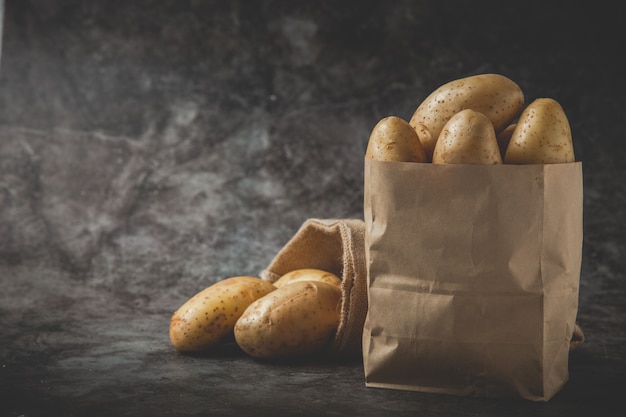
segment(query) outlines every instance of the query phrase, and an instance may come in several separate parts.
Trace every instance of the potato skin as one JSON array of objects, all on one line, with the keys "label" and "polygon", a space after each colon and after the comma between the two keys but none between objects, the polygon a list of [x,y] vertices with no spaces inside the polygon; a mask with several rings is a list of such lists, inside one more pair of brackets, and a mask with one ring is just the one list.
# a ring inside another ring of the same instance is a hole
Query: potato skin
[{"label": "potato skin", "polygon": [[224,279],[204,289],[192,297],[179,308],[171,317],[169,329],[170,340],[175,349],[181,352],[198,352],[210,349],[232,334],[235,323],[249,305],[253,302],[276,289],[271,283],[260,278],[247,276],[237,276]]},{"label": "potato skin", "polygon": [[497,141],[501,154],[503,160],[512,136],[512,134],[516,126],[516,123],[512,123],[499,133],[497,135]]},{"label": "potato skin", "polygon": [[524,96],[520,87],[510,79],[500,74],[480,74],[451,81],[441,86],[434,91],[418,106],[409,122],[419,134],[419,138],[429,158],[432,158],[435,145],[444,126],[455,114],[464,109],[472,109],[486,115],[491,121],[497,134],[513,121],[520,112],[524,103]]},{"label": "potato skin", "polygon": [[389,116],[380,120],[373,129],[370,135],[365,156],[372,159],[382,161],[409,162],[428,162],[426,154],[415,130],[404,119],[394,116]]},{"label": "potato skin", "polygon": [[435,146],[432,163],[437,164],[502,164],[502,159],[495,132],[490,120],[484,114],[470,109],[461,111],[452,117],[445,125]]},{"label": "potato skin", "polygon": [[571,130],[569,122],[560,104],[552,98],[538,98],[528,105],[523,111],[511,136],[503,161],[508,164],[546,164],[575,162]]},{"label": "potato skin", "polygon": [[304,281],[319,281],[334,285],[338,287],[341,285],[341,279],[336,275],[330,272],[313,268],[304,268],[291,271],[283,275],[272,284],[277,288],[297,282]]},{"label": "potato skin", "polygon": [[322,282],[312,281],[300,281],[281,287],[251,304],[237,322],[234,331],[236,341],[243,351],[254,357],[262,359],[276,359],[298,357],[320,352],[329,345],[339,325],[341,301],[341,290],[336,286]]}]

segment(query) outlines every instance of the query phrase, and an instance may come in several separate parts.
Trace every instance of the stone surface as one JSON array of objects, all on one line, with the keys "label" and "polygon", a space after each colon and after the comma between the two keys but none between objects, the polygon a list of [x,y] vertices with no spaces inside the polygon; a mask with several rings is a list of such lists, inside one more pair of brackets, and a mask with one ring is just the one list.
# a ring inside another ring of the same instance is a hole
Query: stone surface
[{"label": "stone surface", "polygon": [[[279,415],[362,415],[603,416],[612,414],[626,379],[626,230],[625,149],[622,136],[623,63],[615,59],[622,30],[612,10],[531,1],[515,6],[505,2],[401,1],[293,2],[6,0],[0,78],[0,416]],[[577,159],[583,161],[585,233],[578,320],[588,340],[570,355],[571,380],[550,403],[464,398],[365,388],[361,363],[320,358],[299,363],[271,364],[254,361],[232,346],[212,355],[198,357],[178,355],[169,344],[167,329],[171,313],[195,292],[226,276],[258,273],[307,218],[362,218],[362,160],[369,132],[379,119],[390,114],[408,119],[423,97],[447,80],[481,72],[501,72],[521,84],[528,101],[547,95],[561,102],[571,122]]]}]

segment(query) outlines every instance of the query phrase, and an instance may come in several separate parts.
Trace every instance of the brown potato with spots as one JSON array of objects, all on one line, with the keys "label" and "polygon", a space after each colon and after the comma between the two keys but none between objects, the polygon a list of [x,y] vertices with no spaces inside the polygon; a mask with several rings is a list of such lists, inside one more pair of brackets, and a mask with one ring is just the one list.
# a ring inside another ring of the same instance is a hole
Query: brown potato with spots
[{"label": "brown potato with spots", "polygon": [[291,271],[283,275],[272,284],[278,288],[297,282],[304,281],[319,281],[334,285],[338,287],[341,285],[341,279],[336,275],[330,272],[313,268],[304,268]]},{"label": "brown potato with spots", "polygon": [[270,282],[256,277],[244,276],[236,276],[219,281],[196,294],[181,306],[171,317],[169,330],[170,340],[175,349],[181,352],[198,352],[208,350],[233,334],[234,325],[250,304],[276,289]]},{"label": "brown potato with spots", "polygon": [[538,98],[526,107],[520,116],[515,129],[512,133],[503,161],[508,164],[543,164],[566,163],[575,161],[571,130],[568,119],[561,105],[555,100],[551,98]]},{"label": "brown potato with spots", "polygon": [[426,154],[415,130],[404,119],[394,116],[389,116],[379,121],[373,129],[370,135],[365,156],[372,159],[382,161],[407,162],[428,162]]},{"label": "brown potato with spots", "polygon": [[341,290],[336,286],[322,282],[312,281],[299,281],[279,288],[251,304],[236,323],[234,330],[235,340],[242,350],[255,358],[274,359],[297,357],[322,352],[332,340],[340,322]]},{"label": "brown potato with spots", "polygon": [[507,77],[497,74],[480,74],[451,81],[441,86],[431,93],[416,109],[409,123],[416,131],[429,159],[431,159],[434,151],[435,145],[444,126],[454,115],[465,109],[471,109],[486,115],[493,124],[494,130],[498,133],[511,123],[520,112],[524,103],[524,94],[518,85]]},{"label": "brown potato with spots", "polygon": [[495,132],[492,123],[484,114],[467,108],[453,116],[445,125],[435,146],[432,163],[437,164],[502,164],[502,159]]},{"label": "brown potato with spots", "polygon": [[499,145],[501,155],[504,160],[505,154],[513,132],[516,126],[516,123],[512,123],[503,130],[497,135],[498,147]]}]

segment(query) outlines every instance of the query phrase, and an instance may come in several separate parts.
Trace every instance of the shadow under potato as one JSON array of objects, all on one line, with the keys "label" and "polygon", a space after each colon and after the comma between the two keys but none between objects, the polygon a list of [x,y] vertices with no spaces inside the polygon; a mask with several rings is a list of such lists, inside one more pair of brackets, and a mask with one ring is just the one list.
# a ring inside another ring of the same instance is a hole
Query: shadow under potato
[{"label": "shadow under potato", "polygon": [[348,365],[359,364],[363,359],[359,356],[341,356],[329,354],[323,351],[315,353],[291,357],[261,358],[253,357],[242,350],[236,342],[234,340],[223,342],[207,350],[199,352],[180,352],[181,355],[197,358],[217,358],[232,359],[243,358],[250,359],[260,364],[276,365],[283,366],[293,366],[314,365],[318,364],[329,365],[335,364],[340,365]]}]

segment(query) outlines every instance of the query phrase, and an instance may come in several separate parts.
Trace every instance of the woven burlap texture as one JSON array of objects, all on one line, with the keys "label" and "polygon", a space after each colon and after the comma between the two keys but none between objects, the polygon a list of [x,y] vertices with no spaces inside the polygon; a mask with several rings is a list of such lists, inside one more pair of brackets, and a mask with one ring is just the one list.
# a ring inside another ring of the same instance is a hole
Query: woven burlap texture
[{"label": "woven burlap texture", "polygon": [[365,230],[364,221],[357,219],[317,219],[313,218],[305,221],[297,232],[276,255],[267,268],[261,272],[261,278],[273,282],[286,273],[297,269],[314,268],[334,273],[342,279],[341,289],[342,297],[340,322],[334,339],[329,349],[332,354],[353,356],[362,354],[362,333],[368,304],[364,238]]}]

